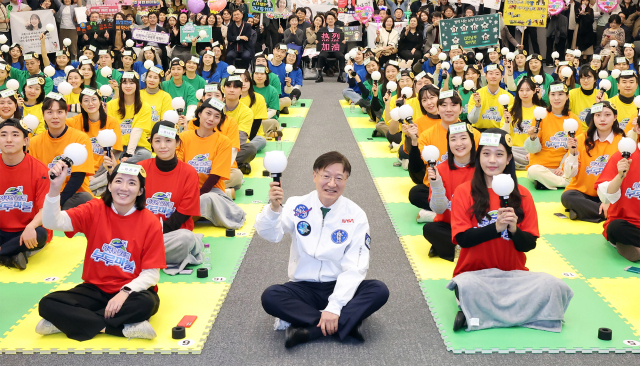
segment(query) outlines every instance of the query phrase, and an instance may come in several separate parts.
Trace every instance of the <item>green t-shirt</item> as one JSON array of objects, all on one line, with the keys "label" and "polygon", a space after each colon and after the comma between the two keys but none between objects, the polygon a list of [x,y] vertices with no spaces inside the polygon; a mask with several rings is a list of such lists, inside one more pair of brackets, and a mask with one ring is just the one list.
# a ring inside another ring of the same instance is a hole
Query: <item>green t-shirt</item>
[{"label": "green t-shirt", "polygon": [[271,72],[267,75],[269,75],[269,85],[273,86],[278,92],[279,94],[282,89],[280,80],[278,76],[278,75],[272,72]]},{"label": "green t-shirt", "polygon": [[459,117],[461,121],[465,121],[467,118],[469,110],[468,107],[469,101],[473,93],[470,91],[467,92],[463,86],[462,86],[458,88],[458,93],[460,96],[462,101],[462,105],[463,107],[462,112]]},{"label": "green t-shirt", "polygon": [[200,89],[204,89],[206,82],[202,77],[198,75],[193,79],[188,78],[185,73],[183,76],[182,80],[190,85],[196,91]]},{"label": "green t-shirt", "polygon": [[[96,73],[96,82],[101,85],[109,84],[109,80],[101,75],[101,68],[95,71]],[[112,69],[112,79],[116,80],[119,86],[121,83],[122,73],[116,69]]]},{"label": "green t-shirt", "polygon": [[[279,112],[279,92],[270,85],[266,85],[265,87],[261,88],[254,86],[254,91],[259,94],[263,96],[266,102],[268,109],[272,109]],[[274,117],[274,119],[278,119],[277,113]]]},{"label": "green t-shirt", "polygon": [[170,80],[162,82],[162,88],[165,92],[169,93],[172,99],[179,97],[183,98],[185,102],[185,108],[182,115],[186,115],[186,110],[188,106],[193,105],[197,105],[198,101],[195,95],[196,92],[191,85],[183,81],[182,85],[179,87],[176,86],[173,80]]},{"label": "green t-shirt", "polygon": [[[27,79],[32,75],[26,70],[19,70],[12,67],[10,71],[10,78],[15,79],[19,82],[19,90],[23,90]],[[41,72],[33,76],[40,76],[45,79],[45,83],[44,87],[45,95],[52,91],[53,87],[53,83],[52,80]]]}]

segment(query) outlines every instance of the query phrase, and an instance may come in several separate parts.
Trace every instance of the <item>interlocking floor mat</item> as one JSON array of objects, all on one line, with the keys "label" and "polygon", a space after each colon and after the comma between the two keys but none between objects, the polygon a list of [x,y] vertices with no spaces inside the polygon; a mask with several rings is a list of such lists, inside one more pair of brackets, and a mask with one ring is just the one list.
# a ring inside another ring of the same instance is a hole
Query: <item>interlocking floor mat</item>
[{"label": "interlocking floor mat", "polygon": [[[225,229],[214,227],[209,223],[197,222],[194,232],[203,234],[205,243],[210,243],[212,255],[209,277],[202,279],[196,277],[197,266],[188,266],[195,271],[190,275],[169,276],[162,272],[159,284],[160,310],[149,320],[158,335],[154,340],[130,339],[100,335],[89,341],[79,342],[69,339],[63,334],[41,336],[35,333],[35,327],[39,320],[37,305],[41,298],[50,292],[68,289],[82,282],[81,278],[86,241],[82,234],[68,240],[62,233],[56,232],[52,241],[37,254],[29,258],[28,268],[22,271],[0,267],[0,353],[95,353],[200,353],[233,281],[251,240],[256,215],[268,201],[269,177],[262,177],[264,152],[276,149],[275,141],[270,141],[251,164],[253,172],[246,176],[242,189],[237,192],[236,203],[247,213],[245,225],[236,231],[236,237],[225,237]],[[296,107],[290,107],[290,114],[280,116],[280,123],[287,123],[283,131],[283,149],[288,156],[313,101],[302,99]],[[191,328],[187,328],[186,339],[176,340],[171,338],[171,329],[186,315],[194,315],[198,317]],[[253,189],[254,194],[250,197],[245,195],[245,189]]]},{"label": "interlocking floor mat", "polygon": [[[519,183],[529,189],[536,203],[541,237],[535,249],[527,254],[527,266],[532,271],[545,272],[563,280],[575,293],[566,314],[562,332],[554,333],[524,328],[493,329],[471,332],[453,332],[452,327],[458,308],[454,294],[445,288],[453,273],[454,264],[439,258],[428,258],[430,244],[423,236],[422,224],[415,222],[419,209],[409,203],[408,193],[413,184],[406,171],[392,164],[397,161],[397,154],[391,152],[385,137],[372,137],[375,124],[357,109],[352,114],[347,103],[341,100],[341,105],[389,216],[419,283],[430,310],[448,350],[457,353],[540,353],[544,352],[587,353],[640,353],[640,291],[640,275],[625,271],[624,268],[633,264],[623,259],[602,235],[602,225],[559,218],[556,213],[564,214],[564,209],[560,202],[561,191],[536,191],[523,172],[518,172]],[[596,338],[600,327],[613,329],[612,341],[603,341]]]}]

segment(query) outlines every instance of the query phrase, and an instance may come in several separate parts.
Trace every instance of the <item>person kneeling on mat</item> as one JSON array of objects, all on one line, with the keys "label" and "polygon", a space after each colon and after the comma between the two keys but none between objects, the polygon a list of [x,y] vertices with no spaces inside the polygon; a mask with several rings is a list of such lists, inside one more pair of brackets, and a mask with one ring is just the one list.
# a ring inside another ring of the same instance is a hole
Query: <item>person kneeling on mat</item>
[{"label": "person kneeling on mat", "polygon": [[57,291],[47,295],[39,302],[39,313],[42,318],[36,327],[36,334],[47,335],[62,332],[72,339],[79,341],[89,340],[101,333],[123,337],[153,339],[156,334],[148,319],[158,311],[160,301],[157,292],[157,285],[160,275],[160,269],[166,267],[165,255],[161,223],[150,211],[145,209],[145,181],[146,173],[140,165],[123,163],[115,166],[114,173],[109,175],[107,189],[100,199],[96,199],[61,213],[59,204],[61,188],[68,174],[68,166],[60,160],[48,172],[56,177],[51,181],[42,212],[43,224],[47,229],[65,231],[67,236],[71,237],[80,232],[88,239],[82,278],[85,282],[67,291]]},{"label": "person kneeling on mat", "polygon": [[287,327],[285,344],[287,348],[325,336],[334,335],[342,341],[349,335],[364,342],[360,329],[362,321],[386,304],[389,294],[386,284],[376,280],[364,280],[369,264],[369,253],[371,241],[366,213],[356,204],[342,195],[351,171],[350,163],[342,154],[332,151],[317,157],[313,167],[313,179],[317,190],[304,196],[292,197],[282,206],[284,195],[279,183],[272,181],[269,193],[270,202],[257,217],[255,227],[258,234],[266,240],[276,243],[281,241],[285,233],[289,233],[292,237],[288,284],[270,286],[262,293],[262,306],[267,313],[275,317],[278,328]]},{"label": "person kneeling on mat", "polygon": [[[467,331],[499,327],[519,326],[556,332],[561,331],[565,312],[573,295],[572,290],[562,281],[548,274],[527,272],[525,253],[535,248],[539,236],[537,215],[532,196],[527,189],[517,183],[510,135],[501,129],[491,128],[482,133],[476,158],[474,175],[471,180],[458,186],[454,193],[451,207],[451,226],[453,241],[462,248],[451,281],[446,287],[455,292],[461,309],[454,320],[454,332],[466,326]],[[493,189],[497,189],[496,176],[504,179],[503,173],[510,176],[515,187],[508,197],[499,197]]]},{"label": "person kneeling on mat", "polygon": [[18,268],[22,270],[26,269],[28,253],[44,248],[47,238],[47,231],[42,227],[41,210],[47,190],[46,178],[48,170],[44,164],[24,152],[29,144],[29,131],[18,119],[10,118],[0,123],[0,237],[0,265]]},{"label": "person kneeling on mat", "polygon": [[[629,157],[623,157],[621,153],[617,152],[612,155],[595,185],[599,197],[604,204],[610,204],[605,222],[603,235],[617,250],[620,255],[630,261],[635,262],[640,260],[640,214],[637,208],[640,195],[640,171],[638,167],[640,163],[640,150],[636,149]],[[640,127],[634,119],[633,132],[640,136]]]}]

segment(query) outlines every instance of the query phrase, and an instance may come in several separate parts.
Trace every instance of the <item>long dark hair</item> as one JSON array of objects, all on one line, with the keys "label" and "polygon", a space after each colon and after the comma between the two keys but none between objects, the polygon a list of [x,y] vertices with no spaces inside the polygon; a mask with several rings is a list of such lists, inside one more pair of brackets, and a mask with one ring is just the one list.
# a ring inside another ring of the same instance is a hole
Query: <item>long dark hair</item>
[{"label": "long dark hair", "polygon": [[[565,67],[568,67],[572,72],[571,76],[568,79],[568,85],[566,82],[567,80],[565,80],[565,83],[569,88],[569,90],[571,90],[575,88],[576,82],[575,77],[576,73],[576,69],[573,67],[569,65],[565,65]],[[561,77],[561,75],[558,76]]]},{"label": "long dark hair", "polygon": [[[97,78],[96,71],[94,67],[94,64],[81,64],[79,69],[80,69],[84,66],[89,66],[92,72],[92,76],[90,80],[89,86],[93,88],[98,89],[96,79]],[[82,84],[84,87],[85,83],[85,78],[81,73],[82,79]]]},{"label": "long dark hair", "polygon": [[[99,100],[98,105],[99,103],[100,126],[100,130],[104,129],[106,125],[107,118],[107,114],[103,107],[102,103],[98,94],[98,90],[97,89],[95,95]],[[85,132],[89,132],[90,125],[89,124],[89,116],[87,111],[82,106],[82,101],[85,95],[80,95],[81,112],[83,119],[83,129]]]},{"label": "long dark hair", "polygon": [[[568,116],[570,111],[569,106],[570,105],[568,96],[568,92],[565,92],[566,96],[567,94],[567,99],[565,103],[565,106],[563,107],[562,116]],[[567,86],[562,81],[556,80],[550,84],[549,90],[550,90],[552,85],[562,85]],[[547,107],[547,111],[552,114],[552,104],[550,101]]]},{"label": "long dark hair", "polygon": [[[134,94],[134,115],[138,113],[142,106],[142,101],[140,95],[139,78],[134,73],[134,78],[130,79],[135,82],[136,88]],[[122,87],[119,88],[118,112],[121,118],[125,118],[126,114],[126,108],[124,98],[125,95]]]},{"label": "long dark hair", "polygon": [[[247,79],[250,85],[248,91],[248,95],[250,99],[250,105],[247,107],[252,107],[256,102],[256,98],[254,88],[255,83],[251,76],[251,74],[249,70],[245,70],[245,71],[242,75]],[[268,79],[267,81],[265,84],[268,84]]]},{"label": "long dark hair", "polygon": [[[473,205],[469,208],[469,212],[476,218],[477,222],[481,222],[485,218],[492,220],[488,215],[490,207],[490,195],[486,184],[485,175],[480,162],[484,145],[479,145],[476,155],[475,169],[473,177],[471,181],[471,195],[473,199]],[[518,218],[518,222],[522,222],[525,215],[521,207],[522,199],[518,185],[517,177],[515,173],[515,161],[512,154],[512,148],[506,143],[505,136],[509,133],[499,128],[492,128],[485,131],[485,133],[501,134],[500,143],[505,149],[510,160],[502,173],[511,175],[515,185],[514,189],[508,199],[508,205],[513,208]]]},{"label": "long dark hair", "polygon": [[12,100],[16,107],[15,111],[13,115],[13,118],[15,118],[19,120],[21,120],[23,116],[22,113],[21,108],[19,108],[19,107],[15,93],[13,95],[8,97],[8,98]]},{"label": "long dark hair", "polygon": [[13,48],[17,48],[20,49],[21,53],[18,59],[18,63],[20,64],[20,68],[21,70],[25,68],[24,55],[24,53],[21,46],[20,45],[16,43],[17,44],[12,45],[6,55],[5,59],[9,60],[9,64],[13,64],[13,59],[10,55],[10,53]]},{"label": "long dark hair", "polygon": [[[103,194],[102,192],[101,198],[107,207],[111,208],[111,206],[113,203],[113,198],[109,186],[115,178],[117,174],[120,164],[115,166],[115,167],[112,173],[107,175],[107,188]],[[134,207],[139,211],[143,210],[146,206],[146,200],[144,192],[145,186],[145,176],[144,178],[140,172],[137,177],[138,177],[140,184],[140,189],[142,193],[136,197]]]},{"label": "long dark hair", "polygon": [[522,122],[523,118],[522,107],[522,101],[519,96],[519,92],[523,85],[526,84],[530,87],[533,92],[532,102],[534,106],[546,107],[546,104],[542,101],[540,99],[535,91],[536,89],[536,85],[531,78],[525,75],[521,80],[518,85],[513,106],[512,107],[510,113],[512,117],[512,125],[516,127],[518,130],[522,131]]},{"label": "long dark hair", "polygon": [[424,86],[419,90],[418,97],[421,111],[423,115],[427,115],[427,111],[426,110],[422,104],[422,99],[423,95],[427,93],[433,96],[439,97],[439,89],[433,85],[431,83],[430,85],[426,85]]},{"label": "long dark hair", "polygon": [[544,66],[541,60],[540,59],[541,56],[537,54],[532,54],[530,59],[525,62],[525,67],[526,75],[532,78],[533,78],[534,75],[531,71],[529,64],[531,60],[536,60],[540,62],[541,64],[539,75],[540,75],[544,78],[542,79],[546,79],[546,75],[547,75],[544,70]]},{"label": "long dark hair", "polygon": [[[204,71],[204,63],[203,59],[208,49],[206,49],[202,52],[201,57],[201,61],[198,66],[196,70],[196,74],[200,75],[201,77],[205,77],[202,75]],[[215,60],[215,56],[210,56],[214,59],[212,63],[211,68],[209,72],[209,79],[216,72],[217,68],[217,64]]]},{"label": "long dark hair", "polygon": [[[43,102],[45,97],[44,84],[40,85],[41,84],[37,84],[39,85],[41,89],[40,93],[36,99],[36,103],[34,104],[39,104]],[[27,100],[26,91],[27,83],[26,85],[26,81],[22,88],[22,94],[24,95],[25,101]]]},{"label": "long dark hair", "polygon": [[[471,143],[470,160],[468,166],[475,167],[476,151],[475,137],[472,131],[473,127],[469,124],[467,124],[467,129],[466,131],[470,139]],[[447,139],[447,157],[448,155],[447,161],[448,165],[451,170],[457,170],[458,168],[455,163],[454,158],[454,154],[453,154],[449,145],[449,140],[450,132],[448,128],[446,137]]]},{"label": "long dark hair", "polygon": [[221,131],[221,128],[226,119],[226,116],[224,110],[220,111],[212,107],[208,102],[212,99],[210,98],[206,100],[202,102],[202,103],[197,109],[194,114],[195,120],[194,118],[193,123],[196,127],[200,127],[200,123],[199,119],[200,114],[207,108],[211,108],[219,112],[221,116],[220,118],[220,122],[217,126],[218,131]]},{"label": "long dark hair", "polygon": [[[595,147],[595,135],[597,131],[597,127],[593,121],[594,116],[595,118],[595,113],[589,113],[587,117],[586,122],[589,126],[587,131],[585,139],[585,148],[587,155],[591,157],[590,151]],[[624,130],[620,129],[619,123],[617,119],[617,112],[611,105],[608,101],[602,102],[604,108],[608,108],[612,110],[616,116],[616,118],[612,126],[612,132],[617,135],[626,136]]]}]

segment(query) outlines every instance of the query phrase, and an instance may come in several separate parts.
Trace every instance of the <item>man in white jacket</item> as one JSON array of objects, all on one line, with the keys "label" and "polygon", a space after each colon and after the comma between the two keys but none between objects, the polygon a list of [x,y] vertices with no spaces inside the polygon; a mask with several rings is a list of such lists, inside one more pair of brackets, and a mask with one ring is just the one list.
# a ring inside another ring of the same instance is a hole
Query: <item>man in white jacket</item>
[{"label": "man in white jacket", "polygon": [[313,168],[313,180],[316,185],[316,190],[304,196],[290,198],[282,205],[284,195],[279,183],[271,183],[269,194],[270,202],[257,217],[255,229],[262,238],[275,243],[280,242],[286,232],[292,235],[288,273],[290,282],[280,285],[272,285],[262,293],[262,305],[267,313],[291,324],[286,333],[285,347],[289,348],[324,336],[335,335],[342,341],[349,335],[364,342],[360,329],[361,322],[387,303],[389,292],[385,284],[377,280],[364,280],[368,268],[371,240],[366,213],[352,201],[342,196],[351,168],[349,160],[336,151],[322,154],[315,162]]}]

